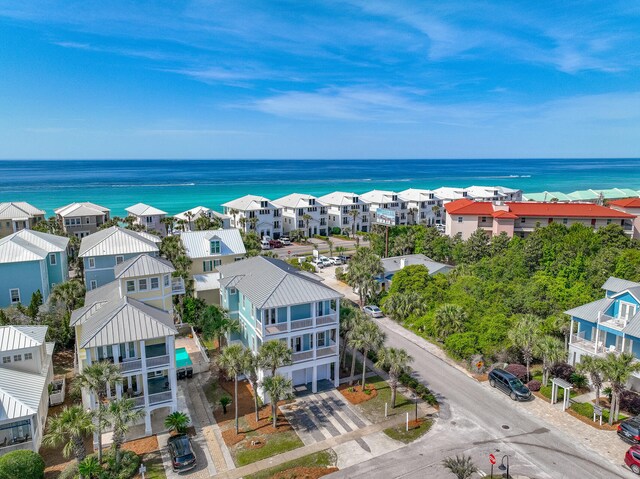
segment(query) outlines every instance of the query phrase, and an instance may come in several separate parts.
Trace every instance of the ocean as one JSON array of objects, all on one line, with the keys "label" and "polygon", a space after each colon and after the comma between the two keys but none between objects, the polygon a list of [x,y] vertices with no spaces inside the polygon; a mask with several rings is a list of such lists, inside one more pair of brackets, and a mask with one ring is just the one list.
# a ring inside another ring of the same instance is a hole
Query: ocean
[{"label": "ocean", "polygon": [[246,194],[258,194],[274,199],[296,192],[319,196],[337,190],[361,193],[374,189],[403,190],[409,188],[436,188],[442,186],[498,185],[522,189],[526,192],[549,191],[571,192],[579,189],[624,187],[640,189],[640,159],[501,159],[497,160],[164,160],[98,160],[0,161],[0,201],[26,201],[52,215],[54,209],[75,201],[90,201],[110,208],[113,215],[124,216],[126,207],[142,201],[173,214],[198,206],[204,206],[222,211],[220,204]]}]

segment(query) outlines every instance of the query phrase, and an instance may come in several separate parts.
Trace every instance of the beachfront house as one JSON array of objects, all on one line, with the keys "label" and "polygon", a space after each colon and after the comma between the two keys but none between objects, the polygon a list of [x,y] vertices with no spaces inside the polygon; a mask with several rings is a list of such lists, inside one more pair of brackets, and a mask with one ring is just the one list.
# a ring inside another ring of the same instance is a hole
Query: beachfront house
[{"label": "beachfront house", "polygon": [[467,239],[478,229],[483,229],[490,235],[497,235],[504,232],[511,237],[515,235],[525,237],[535,230],[539,226],[545,226],[554,222],[569,226],[575,223],[579,223],[596,229],[612,224],[620,225],[628,235],[632,235],[634,215],[590,203],[548,203],[526,202],[489,202],[473,201],[469,199],[462,199],[445,204],[446,216],[446,234],[452,237],[460,233],[462,239]]},{"label": "beachfront house", "polygon": [[259,237],[269,237],[273,239],[278,239],[282,234],[282,209],[265,197],[253,195],[247,195],[223,204],[225,214],[231,217],[231,226],[246,232],[253,232],[257,233]]},{"label": "beachfront house", "polygon": [[329,227],[333,229],[339,228],[340,233],[348,235],[359,231],[366,232],[370,231],[370,220],[369,205],[365,202],[355,193],[337,191],[318,198],[319,202],[328,206],[328,219]]},{"label": "beachfront house", "polygon": [[466,188],[465,187],[466,197],[478,201],[522,201],[522,190],[499,186],[471,186]]},{"label": "beachfront house", "polygon": [[610,200],[618,200],[640,196],[640,191],[628,188],[608,188],[610,189],[593,190],[595,189],[579,190],[569,193],[547,191],[530,193],[523,193],[523,199],[529,201],[544,201],[577,202],[590,202],[603,205]]},{"label": "beachfront house", "polygon": [[145,232],[138,232],[116,226],[113,226],[83,238],[80,246],[79,257],[83,259],[85,284],[88,291],[112,282],[115,278],[114,269],[120,264],[140,254],[159,255],[159,248],[160,238]]},{"label": "beachfront house", "polygon": [[0,238],[4,237],[24,229],[32,229],[39,221],[43,221],[45,217],[45,212],[33,206],[26,202],[5,202],[0,204]]},{"label": "beachfront house", "polygon": [[180,238],[185,248],[187,257],[192,260],[190,272],[194,282],[194,295],[205,300],[209,304],[219,304],[220,300],[218,267],[244,259],[246,252],[239,230],[235,229],[218,229],[220,230],[182,232]]},{"label": "beachfront house", "polygon": [[[608,353],[630,352],[640,360],[640,284],[611,276],[602,287],[605,293],[603,298],[569,310],[565,312],[571,318],[568,362],[573,365],[579,363],[584,355],[597,356],[603,357]],[[632,390],[640,391],[640,373],[635,373],[627,384]]]},{"label": "beachfront house", "polygon": [[63,207],[56,209],[55,213],[66,234],[82,238],[98,231],[100,227],[110,219],[110,211],[109,209],[93,203],[87,202],[82,202],[78,203],[72,203]]},{"label": "beachfront house", "polygon": [[383,266],[384,272],[375,278],[379,285],[379,290],[387,290],[391,285],[394,274],[408,266],[419,265],[423,266],[427,268],[430,276],[437,274],[446,274],[454,268],[452,266],[442,263],[437,262],[422,254],[411,254],[407,255],[384,258],[381,261]]},{"label": "beachfront house", "polygon": [[175,229],[185,231],[196,231],[195,222],[200,217],[204,216],[212,220],[217,219],[219,220],[222,228],[226,229],[231,228],[231,217],[206,207],[200,206],[185,211],[175,215],[176,224],[174,226]]},{"label": "beachfront house", "polygon": [[[278,373],[292,379],[294,387],[308,387],[313,393],[323,387],[337,387],[339,383],[339,316],[341,295],[327,286],[314,274],[300,271],[281,260],[259,256],[220,267],[221,304],[240,325],[240,332],[230,335],[229,341],[239,341],[247,348],[256,353],[264,342],[274,340],[285,342],[293,351],[293,364],[278,369]],[[260,370],[260,380],[271,371]]]},{"label": "beachfront house", "polygon": [[442,224],[444,215],[442,207],[443,205],[442,200],[436,197],[435,192],[431,190],[417,189],[412,188],[399,192],[398,196],[407,203],[408,211],[407,216],[408,220],[408,224],[420,224],[430,226],[437,224]]},{"label": "beachfront house", "polygon": [[126,209],[128,216],[134,218],[134,224],[144,227],[145,231],[152,233],[156,233],[163,237],[167,234],[166,227],[162,220],[166,217],[167,213],[157,208],[142,203],[138,203],[127,208]]},{"label": "beachfront house", "polygon": [[629,198],[618,200],[609,201],[608,206],[612,209],[626,213],[635,216],[632,222],[632,238],[636,239],[640,239],[640,198]]},{"label": "beachfront house", "polygon": [[408,225],[409,219],[408,202],[397,193],[392,191],[377,190],[373,190],[360,195],[360,199],[369,205],[370,216],[372,223],[376,224],[376,210],[381,209],[395,212],[396,225]]},{"label": "beachfront house", "polygon": [[[115,268],[115,280],[86,293],[84,306],[74,311],[71,316],[71,324],[75,329],[77,363],[80,374],[87,367],[96,362],[107,361],[119,366],[124,379],[121,383],[108,385],[105,392],[107,398],[132,397],[136,407],[145,411],[144,422],[144,435],[154,434],[152,424],[161,424],[166,415],[177,410],[176,358],[174,317],[172,295],[184,293],[184,285],[181,278],[171,278],[175,270],[166,260],[143,254],[129,259]],[[85,388],[82,392],[83,406],[92,410],[98,407],[97,397]]]},{"label": "beachfront house", "polygon": [[10,326],[0,326],[0,455],[16,450],[30,450],[38,453],[45,428],[49,404],[49,386],[53,380],[53,369],[52,356],[55,343],[45,341],[48,326]]},{"label": "beachfront house", "polygon": [[69,238],[25,229],[0,239],[0,308],[20,304],[29,305],[33,293],[39,290],[46,302],[54,285],[68,280],[68,264],[67,249]]},{"label": "beachfront house", "polygon": [[328,236],[328,207],[320,202],[316,197],[309,195],[294,193],[275,200],[272,202],[282,209],[282,216],[283,232],[288,235],[295,230],[303,231],[305,237],[312,237],[316,235]]}]

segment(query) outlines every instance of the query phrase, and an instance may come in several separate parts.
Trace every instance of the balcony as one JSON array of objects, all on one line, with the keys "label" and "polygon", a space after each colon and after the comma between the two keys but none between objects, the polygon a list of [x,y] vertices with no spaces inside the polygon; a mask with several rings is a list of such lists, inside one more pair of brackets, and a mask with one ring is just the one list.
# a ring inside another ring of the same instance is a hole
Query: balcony
[{"label": "balcony", "polygon": [[295,352],[292,355],[292,360],[294,363],[299,362],[306,361],[314,358],[314,350],[307,350],[309,351]]},{"label": "balcony", "polygon": [[33,440],[26,440],[28,441],[9,443],[5,446],[0,445],[0,456],[10,452],[17,450],[33,450]]},{"label": "balcony", "polygon": [[290,330],[287,322],[283,322],[271,324],[265,326],[265,335],[275,335],[291,331],[296,331],[309,328],[337,324],[338,320],[338,315],[334,312],[329,313],[331,314],[316,317],[314,322],[314,318],[307,318],[290,321]]},{"label": "balcony", "polygon": [[265,329],[267,335],[275,334],[279,334],[287,331],[287,322],[283,322],[281,323],[271,324],[266,326]]},{"label": "balcony", "polygon": [[172,400],[172,391],[168,390],[170,391],[159,392],[161,393],[150,394],[148,398],[150,406],[151,405],[153,405],[166,402],[171,402]]},{"label": "balcony", "polygon": [[316,356],[317,358],[329,356],[337,354],[337,349],[335,345],[331,345],[324,347],[320,347],[316,349]]},{"label": "balcony", "polygon": [[615,318],[611,316],[601,313],[599,313],[598,320],[599,324],[605,327],[617,330],[623,330],[626,326],[628,322],[626,318]]},{"label": "balcony", "polygon": [[185,294],[186,290],[185,291],[185,286],[183,278],[178,277],[174,277],[171,281],[171,285],[172,295],[174,295]]},{"label": "balcony", "polygon": [[312,327],[313,325],[313,318],[306,318],[308,319],[304,319],[291,321],[291,330],[293,331]]},{"label": "balcony", "polygon": [[[604,356],[609,353],[621,354],[619,353],[623,352],[614,345],[606,347],[603,341],[598,341],[597,345],[595,341],[584,339],[584,331],[577,334],[571,335],[570,341],[570,345],[578,348],[591,355]],[[603,338],[603,332],[601,332],[600,338]]]},{"label": "balcony", "polygon": [[120,368],[123,373],[131,372],[134,371],[141,370],[142,366],[142,360],[140,359],[133,359],[131,360],[126,360],[120,363]]},{"label": "balcony", "polygon": [[168,355],[160,355],[162,356],[151,357],[147,358],[146,362],[147,368],[154,368],[164,366],[168,366],[170,363],[170,356]]},{"label": "balcony", "polygon": [[324,316],[320,316],[316,318],[316,326],[321,326],[329,324],[333,324],[337,323],[337,315],[335,314],[332,314]]}]

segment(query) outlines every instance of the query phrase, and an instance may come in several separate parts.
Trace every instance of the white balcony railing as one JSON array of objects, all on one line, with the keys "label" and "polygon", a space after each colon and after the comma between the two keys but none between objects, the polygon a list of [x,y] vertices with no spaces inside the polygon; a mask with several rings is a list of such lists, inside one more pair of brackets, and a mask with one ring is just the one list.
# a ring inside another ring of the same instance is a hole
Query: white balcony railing
[{"label": "white balcony railing", "polygon": [[331,315],[321,316],[316,318],[316,326],[320,326],[328,324],[332,324],[337,323],[337,315],[333,314],[329,314]]},{"label": "white balcony railing", "polygon": [[308,328],[313,326],[313,318],[309,318],[307,319],[306,319],[291,321],[291,330],[294,331],[296,330]]},{"label": "white balcony railing", "polygon": [[151,405],[157,404],[159,403],[168,402],[172,400],[172,391],[166,391],[158,393],[152,394],[148,396],[150,406]]},{"label": "white balcony railing", "polygon": [[185,294],[185,286],[183,278],[178,277],[178,278],[173,277],[171,283],[172,295]]},{"label": "white balcony railing", "polygon": [[152,368],[162,366],[169,365],[170,361],[170,356],[168,355],[163,355],[161,356],[151,357],[146,359],[146,364],[148,368]]},{"label": "white balcony railing", "polygon": [[265,330],[267,335],[273,334],[277,334],[288,331],[287,330],[287,323],[285,322],[281,322],[283,323],[278,323],[274,324],[266,325]]},{"label": "white balcony railing", "polygon": [[121,363],[120,364],[120,368],[122,372],[129,372],[139,370],[142,368],[142,360],[140,359],[134,359],[132,360],[126,360]]},{"label": "white balcony railing", "polygon": [[324,357],[336,354],[337,350],[335,345],[330,345],[332,346],[322,347],[317,349],[316,352],[316,357],[321,358],[319,357]]},{"label": "white balcony railing", "polygon": [[601,313],[599,315],[599,324],[603,326],[618,330],[621,330],[625,328],[628,322],[626,318],[618,318],[614,317]]},{"label": "white balcony railing", "polygon": [[138,408],[143,407],[144,407],[145,402],[144,400],[144,396],[139,396],[131,398],[132,399],[134,403],[134,407]]},{"label": "white balcony railing", "polygon": [[306,361],[314,358],[314,351],[312,350],[308,350],[310,351],[294,352],[292,355],[292,359],[294,363],[297,362]]},{"label": "white balcony railing", "polygon": [[28,441],[11,444],[4,446],[0,447],[0,455],[2,455],[12,451],[19,450],[33,450],[33,440],[28,440]]}]

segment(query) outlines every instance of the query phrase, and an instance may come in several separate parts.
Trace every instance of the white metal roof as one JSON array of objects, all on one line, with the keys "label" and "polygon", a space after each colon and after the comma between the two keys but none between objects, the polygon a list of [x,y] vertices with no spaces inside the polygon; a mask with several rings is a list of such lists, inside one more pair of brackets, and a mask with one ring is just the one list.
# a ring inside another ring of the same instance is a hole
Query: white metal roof
[{"label": "white metal roof", "polygon": [[22,349],[41,346],[45,341],[46,334],[48,326],[31,326],[9,325],[0,327],[0,352],[5,352]]},{"label": "white metal roof", "polygon": [[48,387],[46,374],[41,374],[33,373],[0,367],[0,420],[18,419],[38,413],[39,404],[45,389]]},{"label": "white metal roof", "polygon": [[437,262],[422,254],[411,254],[408,255],[384,258],[381,261],[386,274],[393,273],[402,269],[403,268],[402,264],[404,259],[404,267],[414,265],[424,265],[428,270],[430,275],[438,273],[448,273],[453,267],[449,265]]},{"label": "white metal roof", "polygon": [[235,209],[242,211],[262,209],[261,202],[265,201],[269,202],[267,207],[274,207],[273,203],[267,198],[262,196],[252,195],[247,195],[233,200],[223,204],[222,206]]},{"label": "white metal roof", "polygon": [[119,255],[124,254],[147,253],[160,251],[157,245],[160,241],[160,238],[144,232],[138,232],[115,226],[88,235],[82,239],[79,253],[79,257]]},{"label": "white metal roof", "polygon": [[25,229],[0,239],[0,263],[11,263],[42,260],[50,253],[60,252],[65,250],[69,242],[69,238]]},{"label": "white metal roof", "polygon": [[327,204],[341,206],[345,206],[354,204],[363,203],[359,198],[358,203],[354,203],[353,200],[354,197],[358,197],[361,196],[351,192],[336,191],[323,196],[318,198],[320,202]]},{"label": "white metal roof", "polygon": [[431,190],[419,189],[410,188],[405,190],[398,193],[399,197],[400,197],[404,200],[409,201],[420,202],[430,200],[429,195],[435,193]]},{"label": "white metal roof", "polygon": [[170,262],[164,259],[150,256],[146,254],[142,254],[130,259],[116,266],[114,270],[115,278],[124,278],[169,274],[175,272],[175,269]]},{"label": "white metal roof", "polygon": [[180,238],[186,250],[186,253],[189,258],[201,258],[215,256],[210,253],[210,242],[215,239],[221,240],[221,251],[220,256],[246,254],[245,247],[238,229],[219,229],[217,230],[198,231],[184,232],[180,234]]},{"label": "white metal roof", "polygon": [[127,212],[133,215],[138,216],[166,215],[166,212],[152,206],[147,205],[143,203],[138,203],[127,208],[126,209]]},{"label": "white metal roof", "polygon": [[220,289],[220,273],[216,272],[211,273],[203,274],[197,274],[193,275],[194,285],[195,291],[207,291],[211,290]]},{"label": "white metal roof", "polygon": [[56,209],[54,212],[62,217],[86,216],[97,215],[102,215],[110,212],[109,209],[90,202],[76,202]]},{"label": "white metal roof", "polygon": [[364,201],[368,203],[374,203],[379,204],[391,202],[394,195],[398,196],[397,192],[382,190],[373,190],[360,195],[360,198]]},{"label": "white metal roof", "polygon": [[4,202],[0,204],[0,220],[18,220],[27,219],[36,216],[45,215],[44,211],[37,208],[26,202]]},{"label": "white metal roof", "polygon": [[[281,207],[294,208],[302,208],[312,206],[322,206],[322,202],[314,196],[305,194],[294,193],[289,195],[282,197],[273,201],[274,204]],[[309,202],[311,200],[316,200],[316,205],[310,205]]]},{"label": "white metal roof", "polygon": [[440,199],[447,200],[452,200],[459,199],[464,197],[464,188],[441,187],[434,190],[435,195]]}]

